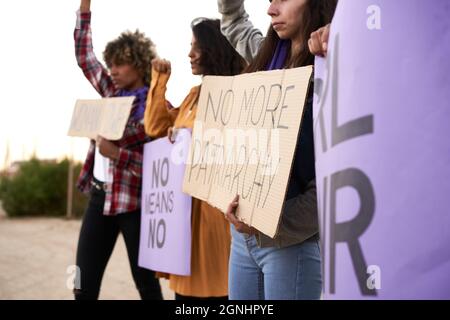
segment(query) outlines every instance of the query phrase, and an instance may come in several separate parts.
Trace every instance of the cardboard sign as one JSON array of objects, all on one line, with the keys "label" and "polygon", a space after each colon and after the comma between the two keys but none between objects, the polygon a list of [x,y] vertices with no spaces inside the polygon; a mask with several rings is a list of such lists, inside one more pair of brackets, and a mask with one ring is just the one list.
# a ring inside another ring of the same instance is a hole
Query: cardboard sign
[{"label": "cardboard sign", "polygon": [[448,0],[436,0],[431,3],[424,0],[348,0],[340,1],[332,24],[327,61],[316,60],[314,120],[317,186],[321,228],[324,298],[329,299],[450,299],[450,167],[450,31],[450,6]]},{"label": "cardboard sign", "polygon": [[87,137],[95,140],[98,135],[112,141],[121,139],[128,119],[130,114],[135,96],[127,97],[108,98],[93,100],[77,100],[73,113],[68,135],[76,137]]},{"label": "cardboard sign", "polygon": [[182,192],[182,186],[185,169],[185,163],[190,143],[190,130],[180,130],[175,144],[171,144],[167,137],[145,144],[144,153],[142,199],[141,224],[139,258],[139,266],[157,271],[180,275],[190,275],[191,257],[191,212],[192,198]]},{"label": "cardboard sign", "polygon": [[241,195],[237,215],[241,220],[271,237],[276,235],[283,206],[306,98],[312,72],[312,66],[302,68],[247,74],[231,77],[205,77],[202,86],[184,182],[184,191],[195,197],[205,201],[224,212],[236,194]]}]

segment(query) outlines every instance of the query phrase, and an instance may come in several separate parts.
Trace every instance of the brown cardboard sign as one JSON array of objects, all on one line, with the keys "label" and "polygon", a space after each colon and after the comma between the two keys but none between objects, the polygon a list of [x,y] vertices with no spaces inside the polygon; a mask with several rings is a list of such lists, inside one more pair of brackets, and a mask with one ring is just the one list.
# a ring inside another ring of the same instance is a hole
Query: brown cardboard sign
[{"label": "brown cardboard sign", "polygon": [[73,113],[68,135],[78,137],[87,137],[95,140],[98,135],[112,141],[121,139],[128,119],[130,114],[135,96],[127,97],[108,98],[93,100],[77,100]]},{"label": "brown cardboard sign", "polygon": [[239,207],[236,215],[242,220],[272,238],[276,235],[282,211],[300,126],[312,72],[312,66],[301,68],[254,73],[230,77],[207,76],[203,80],[185,175],[183,190],[194,197],[203,200],[225,212],[229,204],[236,194],[240,195]]}]

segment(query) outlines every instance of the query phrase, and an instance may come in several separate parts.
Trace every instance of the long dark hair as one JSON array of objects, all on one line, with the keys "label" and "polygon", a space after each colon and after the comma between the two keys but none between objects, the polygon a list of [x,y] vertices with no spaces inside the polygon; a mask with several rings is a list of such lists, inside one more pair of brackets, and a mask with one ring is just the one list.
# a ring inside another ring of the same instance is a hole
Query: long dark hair
[{"label": "long dark hair", "polygon": [[[338,0],[307,0],[302,16],[298,18],[302,20],[301,36],[304,43],[300,53],[295,57],[288,56],[288,60],[293,67],[299,67],[314,64],[314,57],[310,52],[307,43],[311,33],[331,22],[337,5]],[[272,58],[280,38],[279,37],[271,25],[260,49],[258,54],[250,65],[246,68],[245,72],[253,72],[265,70]]]},{"label": "long dark hair", "polygon": [[203,69],[203,75],[233,76],[241,73],[246,66],[246,62],[236,51],[221,32],[220,27],[220,20],[216,19],[198,18],[192,22],[191,27],[201,52],[200,60],[200,64]]}]

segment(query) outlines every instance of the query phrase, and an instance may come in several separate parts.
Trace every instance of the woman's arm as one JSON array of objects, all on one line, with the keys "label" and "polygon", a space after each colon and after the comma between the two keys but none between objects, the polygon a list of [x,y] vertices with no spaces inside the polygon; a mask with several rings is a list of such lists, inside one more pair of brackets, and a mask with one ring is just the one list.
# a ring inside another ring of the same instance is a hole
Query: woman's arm
[{"label": "woman's arm", "polygon": [[82,70],[85,76],[102,97],[109,97],[115,94],[116,90],[108,71],[96,57],[93,50],[91,24],[90,0],[81,0],[80,9],[77,13],[77,21],[74,33],[76,59],[79,66]]},{"label": "woman's arm", "polygon": [[240,221],[235,216],[236,210],[239,204],[239,196],[236,196],[234,200],[230,203],[225,215],[227,220],[234,225],[238,232],[256,236],[258,245],[262,247],[285,247],[296,244],[301,243],[315,235],[319,232],[318,223],[317,198],[316,182],[313,179],[307,186],[305,192],[287,201],[284,206],[277,234],[273,239]]},{"label": "woman's arm", "polygon": [[166,99],[167,83],[170,77],[171,67],[169,61],[158,59],[154,59],[152,62],[152,80],[150,89],[148,95],[146,108],[144,118],[145,132],[152,138],[158,138],[166,136],[169,128],[173,126],[179,110],[171,107],[170,103]]},{"label": "woman's arm", "polygon": [[330,30],[330,24],[329,24],[324,27],[323,27],[312,33],[308,42],[309,49],[312,54],[317,56],[326,57],[327,53],[329,36]]},{"label": "woman's arm", "polygon": [[83,13],[90,12],[90,8],[91,0],[81,0],[80,7],[80,12]]},{"label": "woman's arm", "polygon": [[264,37],[261,31],[253,26],[252,22],[249,20],[249,16],[245,10],[244,4],[244,0],[218,0],[218,7],[219,11],[222,15],[221,24],[221,30],[224,35],[240,55],[250,64],[258,52]]},{"label": "woman's arm", "polygon": [[283,210],[280,223],[277,234],[273,239],[261,233],[257,236],[258,244],[262,247],[270,247],[274,246],[281,247],[285,247],[296,244],[301,243],[315,235],[319,232],[318,214],[317,205],[317,198],[316,181],[312,180],[307,186],[305,192],[291,199],[286,201]]}]

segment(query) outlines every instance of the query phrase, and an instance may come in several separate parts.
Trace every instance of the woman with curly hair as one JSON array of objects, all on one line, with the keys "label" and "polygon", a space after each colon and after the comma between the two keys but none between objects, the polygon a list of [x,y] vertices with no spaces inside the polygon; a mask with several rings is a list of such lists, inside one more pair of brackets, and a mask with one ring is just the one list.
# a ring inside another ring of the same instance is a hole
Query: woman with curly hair
[{"label": "woman with curly hair", "polygon": [[142,299],[162,299],[160,285],[153,272],[138,266],[138,259],[140,224],[140,205],[143,146],[149,140],[145,133],[143,119],[150,80],[150,62],[156,55],[155,47],[150,39],[140,32],[125,32],[117,39],[108,44],[104,53],[104,59],[107,65],[108,70],[98,61],[93,52],[90,23],[90,0],[81,0],[80,9],[77,13],[77,24],[74,32],[76,56],[78,64],[86,77],[102,97],[136,96],[123,137],[117,141],[109,141],[101,137],[91,142],[87,157],[79,178],[77,185],[80,190],[91,195],[82,223],[77,250],[76,262],[78,269],[74,293],[77,300],[98,299],[103,274],[116,242],[119,232],[123,234],[134,281]]},{"label": "woman with curly hair", "polygon": [[[166,275],[170,280],[170,288],[175,291],[176,300],[209,299],[226,299],[228,295],[228,262],[230,250],[230,233],[227,221],[219,210],[198,199],[193,198],[191,228],[192,232],[191,259],[191,276]],[[193,87],[179,108],[172,108],[170,104],[166,99],[166,87],[171,71],[170,61],[155,59],[153,62],[152,83],[145,113],[145,123],[146,131],[153,139],[167,136],[173,141],[173,133],[180,128],[193,129],[200,92],[200,86]],[[193,35],[189,55],[192,73],[194,75],[236,75],[242,72],[246,61],[238,54],[221,33],[219,20],[200,18],[191,23]]]}]

